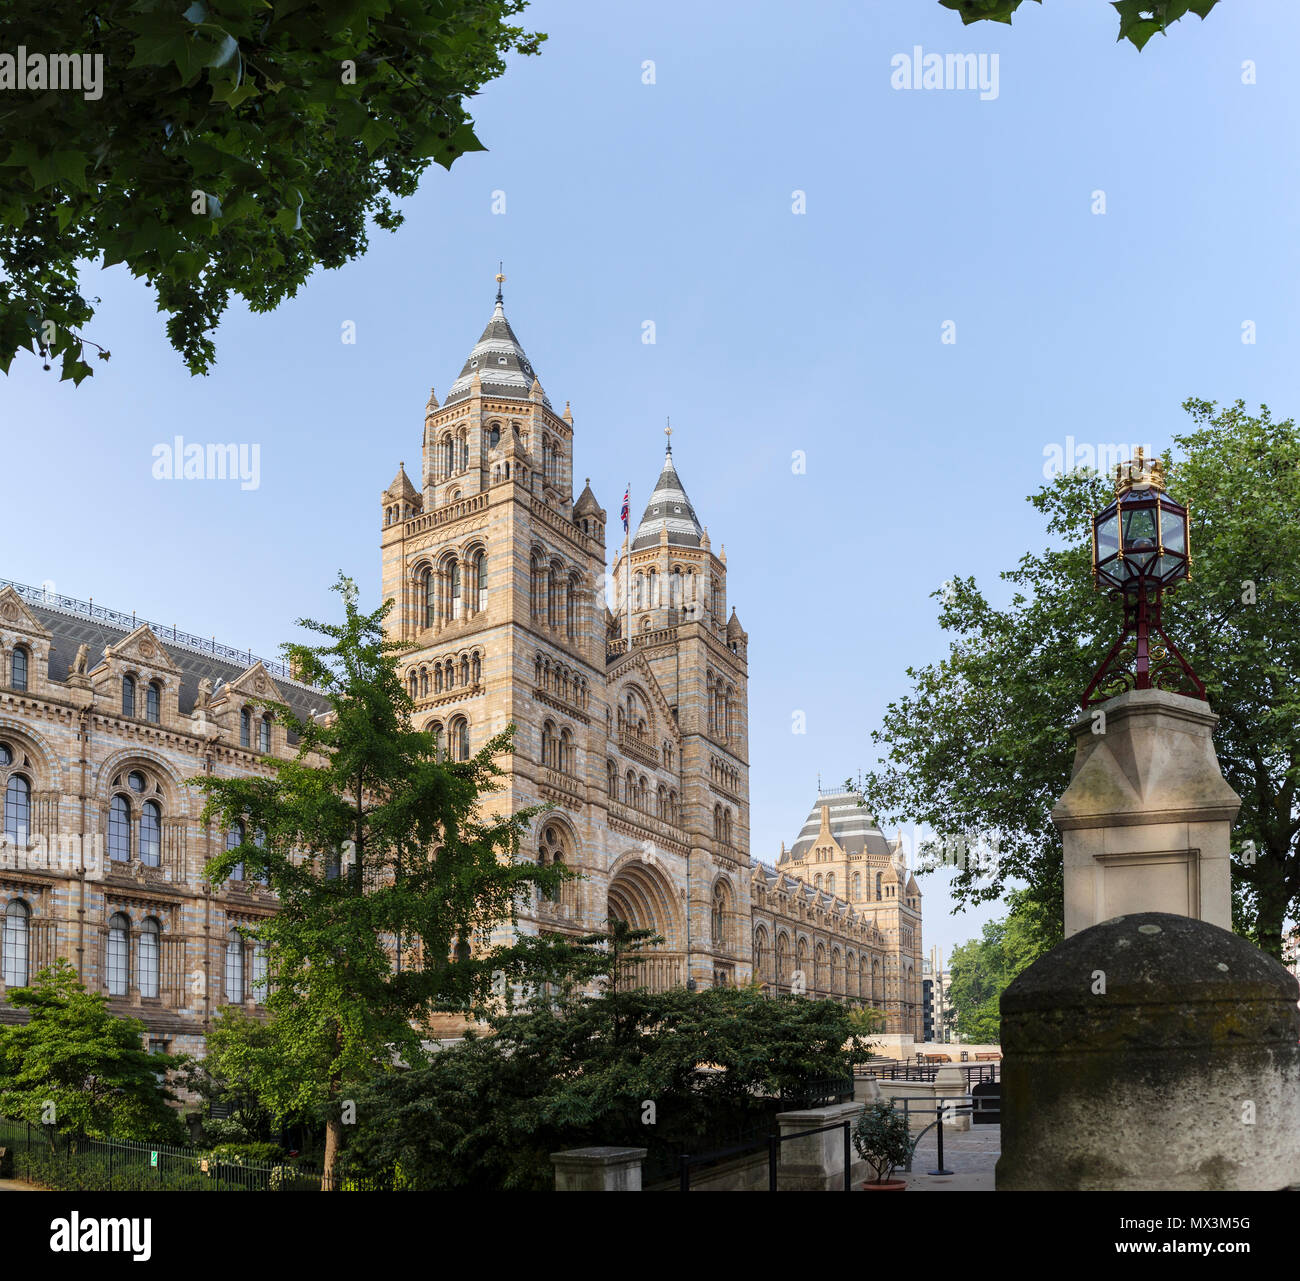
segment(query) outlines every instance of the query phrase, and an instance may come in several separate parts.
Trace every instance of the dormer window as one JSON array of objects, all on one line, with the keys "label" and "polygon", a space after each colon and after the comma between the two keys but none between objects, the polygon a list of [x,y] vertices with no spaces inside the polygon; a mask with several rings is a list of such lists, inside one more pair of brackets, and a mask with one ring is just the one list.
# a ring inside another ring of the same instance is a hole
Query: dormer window
[{"label": "dormer window", "polygon": [[507,365],[507,358],[501,355],[498,359],[498,365],[503,366]]},{"label": "dormer window", "polygon": [[15,646],[11,656],[11,688],[16,691],[26,691],[28,687],[28,673],[29,657],[27,649],[22,646]]}]

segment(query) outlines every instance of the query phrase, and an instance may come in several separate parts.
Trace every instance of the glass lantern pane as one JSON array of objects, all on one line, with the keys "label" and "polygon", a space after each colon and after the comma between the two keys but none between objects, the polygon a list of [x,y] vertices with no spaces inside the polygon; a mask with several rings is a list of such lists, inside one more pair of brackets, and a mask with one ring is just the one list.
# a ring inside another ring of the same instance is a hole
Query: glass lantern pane
[{"label": "glass lantern pane", "polygon": [[1114,554],[1118,547],[1118,520],[1116,515],[1112,513],[1098,521],[1096,530],[1098,557],[1102,559]]},{"label": "glass lantern pane", "polygon": [[1154,547],[1157,537],[1155,514],[1153,508],[1144,508],[1124,512],[1124,547],[1126,552],[1142,544]]},{"label": "glass lantern pane", "polygon": [[1166,549],[1180,553],[1186,553],[1186,513],[1173,512],[1162,508],[1161,515],[1162,543]]}]

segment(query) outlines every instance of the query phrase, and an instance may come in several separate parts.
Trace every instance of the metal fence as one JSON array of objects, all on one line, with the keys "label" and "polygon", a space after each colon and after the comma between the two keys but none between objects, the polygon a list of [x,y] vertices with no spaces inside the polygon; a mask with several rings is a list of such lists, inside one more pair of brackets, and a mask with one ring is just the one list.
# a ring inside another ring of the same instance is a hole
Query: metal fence
[{"label": "metal fence", "polygon": [[771,1134],[760,1140],[699,1154],[684,1154],[679,1157],[679,1191],[690,1192],[692,1171],[697,1165],[708,1164],[757,1151],[766,1145],[768,1170],[768,1192],[778,1192],[778,1176],[781,1143],[834,1130],[843,1130],[843,1190],[850,1191],[852,1175],[851,1142],[851,1121],[840,1121],[789,1134]]},{"label": "metal fence", "polygon": [[1000,1080],[1000,1061],[975,1063],[920,1064],[906,1060],[866,1060],[855,1065],[855,1075],[859,1077],[873,1077],[879,1080],[889,1080],[933,1082],[940,1069],[954,1068],[963,1075],[968,1089],[974,1084],[990,1081],[995,1082]]},{"label": "metal fence", "polygon": [[361,1191],[380,1190],[373,1182],[342,1175],[325,1179],[322,1171],[289,1159],[273,1164],[259,1164],[167,1144],[77,1137],[23,1121],[0,1118],[0,1145],[14,1153],[14,1176],[60,1190],[75,1191]]}]

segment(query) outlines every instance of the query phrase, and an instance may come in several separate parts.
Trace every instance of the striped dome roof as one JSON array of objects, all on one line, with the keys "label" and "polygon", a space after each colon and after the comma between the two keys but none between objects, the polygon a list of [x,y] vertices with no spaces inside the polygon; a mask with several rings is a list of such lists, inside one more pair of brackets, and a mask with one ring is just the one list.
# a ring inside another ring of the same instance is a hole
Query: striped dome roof
[{"label": "striped dome roof", "polygon": [[[444,407],[470,397],[472,379],[477,372],[485,395],[526,401],[537,375],[504,314],[502,294],[498,292],[494,311],[478,342],[469,354],[460,374],[448,393]],[[549,399],[543,396],[543,403],[550,407]]]}]

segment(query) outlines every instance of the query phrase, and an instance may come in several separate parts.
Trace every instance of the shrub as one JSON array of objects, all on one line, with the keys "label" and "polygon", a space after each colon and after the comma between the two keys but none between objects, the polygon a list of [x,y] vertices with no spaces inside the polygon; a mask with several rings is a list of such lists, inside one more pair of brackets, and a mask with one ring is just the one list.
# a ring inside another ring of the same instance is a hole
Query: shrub
[{"label": "shrub", "polygon": [[876,1173],[876,1182],[886,1182],[898,1166],[906,1164],[911,1152],[911,1139],[906,1116],[887,1102],[880,1101],[867,1105],[859,1116],[853,1130],[853,1141],[858,1154]]}]

